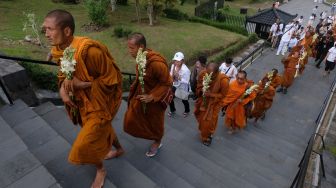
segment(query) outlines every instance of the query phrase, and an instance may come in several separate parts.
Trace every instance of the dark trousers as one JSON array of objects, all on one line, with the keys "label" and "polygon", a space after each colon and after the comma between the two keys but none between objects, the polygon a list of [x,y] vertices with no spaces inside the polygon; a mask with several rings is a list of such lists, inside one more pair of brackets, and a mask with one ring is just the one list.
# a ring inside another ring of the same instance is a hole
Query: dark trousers
[{"label": "dark trousers", "polygon": [[[185,108],[184,112],[186,113],[189,113],[190,111],[190,106],[188,100],[182,100],[183,106],[184,104],[184,110]],[[174,98],[171,102],[169,106],[170,108],[170,112],[175,112],[176,110],[174,101],[175,97],[174,95]],[[177,87],[173,87],[172,89],[175,94],[176,88]]]},{"label": "dark trousers", "polygon": [[316,62],[317,62],[316,66],[319,67],[321,63],[322,63],[325,58],[327,54],[328,53],[324,53],[320,52],[322,53],[318,53],[316,58],[315,61]]}]

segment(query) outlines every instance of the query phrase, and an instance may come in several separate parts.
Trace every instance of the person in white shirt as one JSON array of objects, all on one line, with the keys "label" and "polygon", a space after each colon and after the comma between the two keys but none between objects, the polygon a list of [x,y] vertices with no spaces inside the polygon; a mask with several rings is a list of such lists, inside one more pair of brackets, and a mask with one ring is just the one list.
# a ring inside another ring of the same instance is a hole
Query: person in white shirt
[{"label": "person in white shirt", "polygon": [[219,69],[222,74],[224,74],[229,77],[230,81],[236,80],[235,79],[238,72],[237,68],[233,65],[233,61],[232,58],[226,58],[225,62],[221,64],[221,67],[220,65]]},{"label": "person in white shirt", "polygon": [[[184,106],[184,111],[183,116],[186,117],[189,115],[190,110],[190,106],[188,100],[189,87],[190,77],[191,73],[189,69],[184,63],[184,55],[182,52],[178,52],[174,55],[173,60],[173,65],[171,66],[170,75],[172,76],[173,80],[173,92],[177,95],[177,90],[181,90],[179,92],[181,91],[181,93],[185,94],[185,97],[181,98]],[[170,104],[170,111],[167,116],[173,117],[171,116],[175,115],[176,110],[175,106],[174,99],[173,99]],[[180,97],[179,96],[175,96],[178,97]]]},{"label": "person in white shirt", "polygon": [[326,62],[325,69],[325,75],[329,75],[332,70],[334,70],[335,66],[336,54],[336,42],[335,42],[333,47],[329,49],[328,53],[325,59],[325,64]]},{"label": "person in white shirt", "polygon": [[276,48],[275,47],[278,41],[279,36],[282,35],[283,25],[278,18],[275,23],[272,26],[270,30],[270,34],[271,38],[272,48]]},{"label": "person in white shirt", "polygon": [[318,6],[315,6],[312,11],[312,13],[314,16],[315,17],[316,17]]},{"label": "person in white shirt", "polygon": [[286,55],[283,53],[285,53],[285,49],[283,49],[287,47],[292,35],[295,31],[295,28],[293,22],[290,22],[286,25],[285,30],[280,42],[276,55],[280,55],[280,51],[282,55]]},{"label": "person in white shirt", "polygon": [[314,22],[315,18],[315,16],[313,13],[309,18],[307,25],[308,26],[312,26]]},{"label": "person in white shirt", "polygon": [[327,11],[323,11],[320,15],[322,20],[325,20],[327,17]]},{"label": "person in white shirt", "polygon": [[332,16],[334,16],[336,9],[336,2],[332,4],[331,11]]}]

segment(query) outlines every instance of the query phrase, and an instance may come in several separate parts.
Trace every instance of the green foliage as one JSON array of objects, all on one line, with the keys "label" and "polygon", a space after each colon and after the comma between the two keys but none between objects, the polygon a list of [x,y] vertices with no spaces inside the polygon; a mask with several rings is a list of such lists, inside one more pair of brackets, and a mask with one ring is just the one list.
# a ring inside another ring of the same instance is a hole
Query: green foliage
[{"label": "green foliage", "polygon": [[177,9],[173,8],[166,8],[168,9],[164,9],[163,11],[166,17],[171,19],[178,20],[185,20],[189,18],[190,17],[186,14]]},{"label": "green foliage", "polygon": [[207,19],[196,17],[192,17],[188,19],[192,22],[195,22],[204,24],[215,27],[221,29],[230,31],[241,34],[247,36],[248,34],[247,30],[245,28],[234,25],[229,24],[225,23],[215,22],[217,21],[212,21]]},{"label": "green foliage", "polygon": [[121,27],[123,26],[119,26],[114,29],[114,34],[117,38],[121,38],[125,37],[127,38],[132,32],[132,30],[125,28]]},{"label": "green foliage", "polygon": [[255,43],[258,39],[257,35],[254,33],[250,35],[249,36],[248,38],[236,43],[232,45],[231,45],[222,52],[215,60],[215,62],[220,62],[224,60],[228,57],[232,57],[234,55],[239,51],[246,47],[248,44]]},{"label": "green foliage", "polygon": [[20,63],[26,70],[29,76],[32,80],[39,88],[44,89],[55,91],[59,90],[58,89],[57,82],[58,82],[57,75],[56,73],[51,71],[40,65],[36,64],[29,63],[25,62],[21,62],[23,63]]},{"label": "green foliage", "polygon": [[109,6],[109,0],[85,0],[85,4],[88,11],[89,17],[92,22],[98,26],[106,26],[108,22],[108,17],[107,10]]}]

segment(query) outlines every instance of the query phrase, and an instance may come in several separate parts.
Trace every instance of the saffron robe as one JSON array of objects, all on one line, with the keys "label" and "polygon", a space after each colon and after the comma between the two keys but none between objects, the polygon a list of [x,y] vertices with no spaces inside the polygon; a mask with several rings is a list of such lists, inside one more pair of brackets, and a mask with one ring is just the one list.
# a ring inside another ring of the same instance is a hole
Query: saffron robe
[{"label": "saffron robe", "polygon": [[293,83],[296,72],[297,71],[296,66],[298,64],[299,58],[295,58],[291,56],[285,59],[283,63],[284,63],[284,70],[282,78],[283,78],[282,87],[289,88],[292,84]]},{"label": "saffron robe", "polygon": [[152,95],[155,99],[151,102],[146,104],[146,108],[145,113],[143,109],[142,102],[138,99],[136,99],[138,95],[142,94],[138,76],[139,76],[138,71],[136,66],[136,79],[130,88],[130,92],[128,100],[128,108],[125,114],[124,121],[124,131],[132,136],[146,139],[151,140],[159,141],[162,139],[164,132],[164,114],[166,109],[162,106],[161,101],[166,95],[172,85],[172,79],[169,73],[168,66],[165,59],[158,53],[148,49],[146,68],[145,72],[144,81],[145,94]]},{"label": "saffron robe", "polygon": [[251,115],[253,117],[258,118],[262,117],[267,110],[272,106],[274,95],[275,97],[275,89],[270,85],[268,88],[264,89],[264,86],[260,84],[259,87],[263,89],[261,90],[259,90],[257,95],[255,99],[253,101],[253,105]]},{"label": "saffron robe", "polygon": [[229,87],[229,83],[230,79],[226,75],[218,73],[213,79],[214,79],[210,84],[209,90],[208,90],[211,94],[211,96],[205,98],[205,103],[203,103],[203,94],[202,90],[203,86],[203,78],[207,71],[203,71],[200,75],[197,84],[197,88],[196,92],[197,98],[195,105],[195,109],[194,113],[198,122],[201,139],[203,141],[207,140],[210,136],[214,134],[217,126],[218,119],[218,115],[221,109],[221,102],[224,98],[227,92]]},{"label": "saffron robe", "polygon": [[[122,89],[122,77],[120,71],[108,50],[107,47],[98,42],[85,37],[74,37],[71,46],[76,49],[74,57],[77,62],[74,74],[79,80],[92,83],[91,87],[81,90],[74,91],[75,102],[78,107],[78,111],[77,116],[73,114],[69,106],[66,106],[67,112],[72,120],[79,123],[82,127],[74,143],[69,155],[69,162],[76,164],[101,164],[104,158],[109,151],[116,136],[112,127],[111,122],[116,114],[121,103]],[[63,55],[63,51],[56,46],[51,49],[53,58],[57,63]],[[66,77],[59,71],[58,77],[60,87]]]},{"label": "saffron robe", "polygon": [[226,107],[225,119],[225,123],[228,128],[233,128],[233,129],[237,128],[241,129],[245,127],[246,125],[246,114],[245,105],[246,105],[253,100],[256,96],[256,92],[252,92],[250,95],[243,99],[243,95],[247,89],[248,89],[250,84],[247,82],[241,85],[235,80],[230,83],[228,92],[226,96],[223,101],[223,106]]}]

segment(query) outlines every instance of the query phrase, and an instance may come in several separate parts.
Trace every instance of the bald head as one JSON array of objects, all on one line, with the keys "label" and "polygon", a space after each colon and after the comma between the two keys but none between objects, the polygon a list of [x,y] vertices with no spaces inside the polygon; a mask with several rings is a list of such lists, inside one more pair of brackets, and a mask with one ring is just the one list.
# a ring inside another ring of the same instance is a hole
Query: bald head
[{"label": "bald head", "polygon": [[73,35],[75,30],[75,22],[73,16],[67,11],[59,9],[57,9],[52,11],[51,11],[47,14],[45,18],[50,18],[55,19],[56,23],[56,25],[62,29],[62,30],[68,27],[71,31],[71,35]]},{"label": "bald head", "polygon": [[128,41],[133,41],[135,45],[139,46],[143,46],[145,49],[147,44],[146,45],[146,41],[145,36],[141,33],[132,33],[130,36],[129,34]]}]

